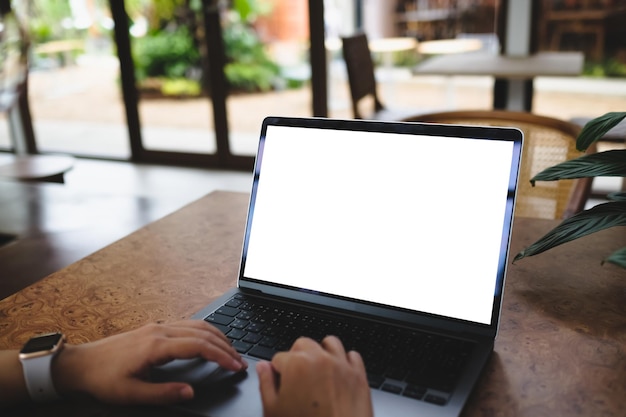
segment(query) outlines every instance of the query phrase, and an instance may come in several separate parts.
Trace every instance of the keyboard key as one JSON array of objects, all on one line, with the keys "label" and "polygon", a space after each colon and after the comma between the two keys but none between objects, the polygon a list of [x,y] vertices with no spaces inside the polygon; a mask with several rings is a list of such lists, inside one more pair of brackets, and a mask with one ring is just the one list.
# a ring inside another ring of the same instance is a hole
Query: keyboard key
[{"label": "keyboard key", "polygon": [[279,341],[279,339],[275,337],[267,336],[265,336],[260,340],[259,345],[269,347],[274,347]]},{"label": "keyboard key", "polygon": [[407,372],[406,368],[392,367],[391,367],[387,369],[386,374],[385,374],[387,378],[389,378],[402,381],[405,377],[407,373]]},{"label": "keyboard key", "polygon": [[235,319],[229,324],[232,328],[243,329],[247,327],[249,323],[247,320]]},{"label": "keyboard key", "polygon": [[246,342],[254,344],[258,343],[261,339],[263,337],[259,334],[250,332],[252,333],[248,333],[242,340],[245,342]]},{"label": "keyboard key", "polygon": [[432,379],[431,387],[440,391],[451,393],[454,389],[458,375],[456,373],[451,375],[441,374],[436,377]]},{"label": "keyboard key", "polygon": [[253,303],[247,301],[245,302],[238,307],[242,310],[249,311],[253,309],[254,305]]},{"label": "keyboard key", "polygon": [[231,329],[230,327],[219,324],[212,322],[214,323],[210,323],[224,334],[228,333]]},{"label": "keyboard key", "polygon": [[225,306],[236,308],[240,306],[243,302],[243,300],[240,300],[235,298],[230,300],[226,303],[225,302]]},{"label": "keyboard key", "polygon": [[271,348],[260,346],[254,346],[248,353],[249,355],[262,359],[267,360],[271,360],[274,355],[277,351]]},{"label": "keyboard key", "polygon": [[232,341],[232,343],[233,348],[234,347],[237,352],[242,353],[246,353],[253,345],[249,343],[244,342],[240,340],[236,340]]},{"label": "keyboard key", "polygon": [[[326,335],[333,334],[340,338],[347,350],[357,350],[365,362],[370,387],[435,404],[446,404],[449,397],[442,392],[451,393],[456,385],[456,380],[465,366],[473,348],[473,343],[432,334],[375,323],[361,322],[355,319],[332,316],[296,306],[259,299],[249,296],[235,296],[213,314],[205,319],[229,337],[236,350],[261,359],[270,360],[276,352],[288,350],[298,337],[305,336],[321,341]],[[436,390],[440,394],[433,394],[430,390]]]},{"label": "keyboard key", "polygon": [[367,377],[368,383],[371,388],[375,388],[376,389],[380,387],[383,383],[385,379],[383,376],[379,375],[374,375],[368,374]]},{"label": "keyboard key", "polygon": [[247,333],[246,331],[240,330],[236,328],[234,328],[230,330],[226,335],[229,339],[241,339],[248,334]]},{"label": "keyboard key", "polygon": [[258,323],[254,323],[253,321],[247,328],[248,331],[258,333],[262,331],[265,327],[265,325]]},{"label": "keyboard key", "polygon": [[428,390],[424,387],[417,386],[411,385],[407,385],[402,395],[412,398],[420,400],[423,398],[427,391]]},{"label": "keyboard key", "polygon": [[290,349],[295,341],[295,338],[289,337],[285,339],[280,341],[274,348],[280,351],[286,351]]},{"label": "keyboard key", "polygon": [[245,311],[241,311],[236,317],[236,318],[244,320],[250,320],[254,317],[254,313],[247,311],[243,310]]},{"label": "keyboard key", "polygon": [[442,406],[446,404],[447,400],[447,399],[437,395],[431,394],[429,394],[424,397],[424,401],[434,404]]},{"label": "keyboard key", "polygon": [[214,313],[205,318],[205,321],[212,323],[215,323],[223,325],[227,325],[231,323],[234,320],[233,317],[227,316],[220,314]]},{"label": "keyboard key", "polygon": [[388,383],[384,383],[381,388],[382,391],[384,391],[396,394],[400,394],[402,391],[402,387],[399,386],[394,384]]},{"label": "keyboard key", "polygon": [[262,330],[262,334],[268,336],[279,336],[284,333],[284,330],[279,328],[275,326],[269,326],[264,328],[264,330]]},{"label": "keyboard key", "polygon": [[223,306],[216,310],[216,313],[228,316],[234,317],[238,314],[239,314],[241,310],[234,308],[226,306]]},{"label": "keyboard key", "polygon": [[[371,358],[365,358],[364,356],[364,359],[366,367],[368,374],[377,375],[381,375],[381,378],[384,373],[385,369],[385,368],[384,364],[380,363],[375,363],[373,359]],[[353,349],[358,351],[360,351],[357,349]]]}]

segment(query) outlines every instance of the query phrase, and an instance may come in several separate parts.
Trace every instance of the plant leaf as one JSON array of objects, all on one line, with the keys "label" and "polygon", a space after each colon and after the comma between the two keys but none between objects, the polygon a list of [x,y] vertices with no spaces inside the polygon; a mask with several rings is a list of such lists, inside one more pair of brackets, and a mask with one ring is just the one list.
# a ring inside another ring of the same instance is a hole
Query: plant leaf
[{"label": "plant leaf", "polygon": [[560,245],[601,230],[616,226],[626,226],[626,202],[622,201],[601,204],[579,213],[565,220],[537,241],[516,255],[513,262],[528,256],[536,255]]},{"label": "plant leaf", "polygon": [[611,193],[607,195],[608,200],[615,201],[626,201],[626,192],[614,192],[616,193]]},{"label": "plant leaf", "polygon": [[612,263],[616,265],[626,269],[626,247],[624,247],[615,252],[602,262],[603,264],[606,262]]},{"label": "plant leaf", "polygon": [[534,176],[530,181],[534,187],[535,181],[551,181],[563,179],[570,179],[603,176],[621,176],[626,177],[626,150],[611,150],[607,151],[585,155],[575,159],[566,161],[546,169]]},{"label": "plant leaf", "polygon": [[612,128],[625,118],[626,118],[626,112],[609,112],[604,115],[591,120],[585,125],[578,136],[576,146],[578,150],[583,151],[587,149],[592,144],[599,139]]}]

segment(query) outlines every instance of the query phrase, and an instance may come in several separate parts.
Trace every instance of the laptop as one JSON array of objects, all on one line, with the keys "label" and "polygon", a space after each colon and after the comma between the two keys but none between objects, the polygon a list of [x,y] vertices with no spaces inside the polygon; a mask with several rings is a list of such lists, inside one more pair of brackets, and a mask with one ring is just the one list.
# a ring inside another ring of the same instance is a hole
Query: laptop
[{"label": "laptop", "polygon": [[262,416],[262,408],[255,367],[257,360],[269,360],[275,352],[288,349],[295,338],[304,335],[320,340],[327,334],[337,334],[348,349],[357,349],[365,359],[375,415],[459,416],[492,352],[500,315],[522,146],[522,131],[512,128],[313,118],[268,117],[262,123],[237,285],[193,317],[208,320],[225,333],[250,364],[246,373],[227,383],[197,391],[196,398],[180,407],[195,414],[209,416]]}]

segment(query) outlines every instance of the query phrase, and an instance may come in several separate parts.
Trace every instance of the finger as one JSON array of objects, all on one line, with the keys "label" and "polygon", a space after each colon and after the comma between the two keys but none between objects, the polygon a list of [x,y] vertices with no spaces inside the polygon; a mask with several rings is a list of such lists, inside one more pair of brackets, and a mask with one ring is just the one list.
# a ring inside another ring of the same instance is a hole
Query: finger
[{"label": "finger", "polygon": [[208,343],[214,344],[226,350],[232,350],[233,354],[237,355],[231,345],[230,342],[220,331],[210,324],[200,320],[188,320],[165,324],[151,324],[144,327],[138,331],[146,334],[146,338],[150,337],[154,339],[165,338],[196,338],[201,339]]},{"label": "finger", "polygon": [[187,327],[205,329],[212,328],[216,328],[205,320],[195,319],[184,319],[186,320],[181,320],[168,323],[164,325],[170,325],[174,327]]},{"label": "finger", "polygon": [[224,334],[214,326],[202,320],[186,320],[164,325],[161,327],[166,337],[178,337],[195,335],[199,337],[203,337],[208,339],[217,338],[228,344],[230,343]]},{"label": "finger", "polygon": [[295,354],[304,353],[308,355],[323,351],[322,347],[315,340],[305,337],[299,337],[293,344],[290,350],[286,352],[279,352],[274,355],[271,361],[272,367],[278,374],[282,373],[286,365]]},{"label": "finger", "polygon": [[324,349],[335,356],[342,358],[346,358],[346,352],[344,347],[340,339],[334,336],[327,336],[322,340],[321,344]]},{"label": "finger", "polygon": [[121,389],[125,392],[123,396],[111,401],[115,403],[130,404],[143,404],[164,405],[177,403],[183,401],[191,400],[194,396],[193,388],[188,384],[178,382],[160,383],[156,384],[137,380],[133,380],[126,384],[122,384]]},{"label": "finger", "polygon": [[278,395],[277,381],[277,377],[270,363],[263,361],[257,363],[256,368],[257,374],[259,381],[259,387],[265,415],[269,415],[268,410],[272,409],[276,403]]},{"label": "finger", "polygon": [[305,351],[316,350],[321,348],[319,344],[314,340],[310,338],[306,337],[299,337],[293,344],[290,351]]},{"label": "finger", "polygon": [[287,363],[291,354],[290,352],[277,352],[273,357],[271,361],[271,366],[273,370],[279,374],[284,370]]},{"label": "finger", "polygon": [[203,320],[186,320],[188,326],[201,329],[211,333],[216,336],[221,338],[226,341],[228,340],[226,336],[218,329],[213,325]]},{"label": "finger", "polygon": [[347,354],[348,361],[352,366],[352,367],[357,369],[364,374],[365,374],[365,367],[364,362],[361,355],[356,351],[349,351]]},{"label": "finger", "polygon": [[203,320],[185,320],[187,321],[174,322],[168,330],[167,337],[181,337],[185,336],[189,337],[193,336],[202,338],[208,342],[217,346],[231,353],[238,360],[242,361],[241,355],[233,348],[230,341],[219,329]]},{"label": "finger", "polygon": [[174,359],[186,359],[198,357],[217,362],[221,366],[230,370],[238,371],[248,366],[238,353],[228,344],[215,343],[201,339],[192,337],[188,338],[182,337],[178,338],[164,338],[158,343],[157,348],[152,351],[152,363],[157,365],[169,362]]},{"label": "finger", "polygon": [[167,337],[158,339],[156,352],[161,357],[168,359],[167,355],[174,355],[177,359],[183,354],[185,358],[202,356],[206,359],[214,359],[214,356],[209,357],[204,355],[220,355],[225,354],[239,360],[241,355],[227,342],[217,339],[198,337],[193,335],[189,337]]}]

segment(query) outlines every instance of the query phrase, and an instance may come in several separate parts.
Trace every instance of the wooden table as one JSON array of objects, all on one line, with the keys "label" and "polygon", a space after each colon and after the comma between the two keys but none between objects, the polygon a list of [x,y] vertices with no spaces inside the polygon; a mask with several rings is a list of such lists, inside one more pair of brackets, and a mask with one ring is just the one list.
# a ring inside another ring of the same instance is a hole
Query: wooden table
[{"label": "wooden table", "polygon": [[[614,228],[568,244],[545,254],[523,260],[509,267],[499,332],[494,354],[464,412],[463,416],[625,416],[626,410],[626,272],[611,265],[600,266],[600,260],[611,251],[626,243],[624,228]],[[235,285],[248,198],[245,193],[215,192],[87,257],[0,302],[0,348],[19,348],[33,333],[61,329],[72,344],[94,340],[154,321],[169,321],[189,317],[228,288]],[[82,404],[28,405],[4,412],[2,416],[178,416],[179,412],[164,408],[140,407],[115,407],[87,402]],[[554,225],[553,221],[518,218],[515,222],[512,244],[512,254],[528,245]]]}]

